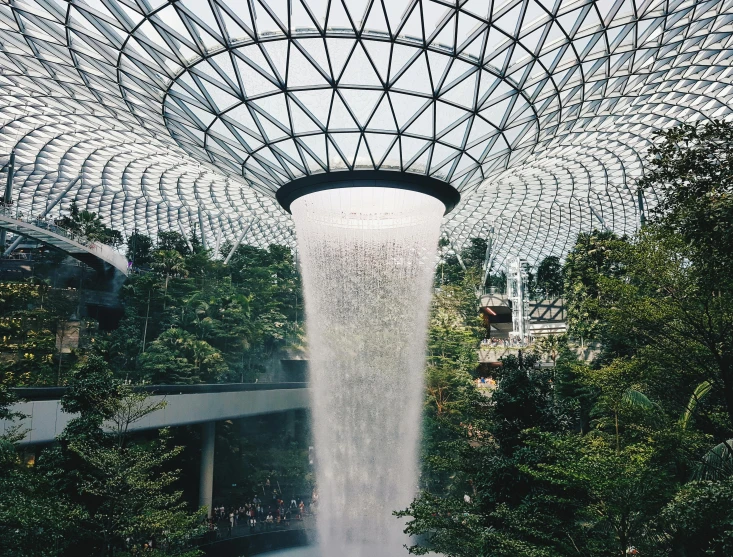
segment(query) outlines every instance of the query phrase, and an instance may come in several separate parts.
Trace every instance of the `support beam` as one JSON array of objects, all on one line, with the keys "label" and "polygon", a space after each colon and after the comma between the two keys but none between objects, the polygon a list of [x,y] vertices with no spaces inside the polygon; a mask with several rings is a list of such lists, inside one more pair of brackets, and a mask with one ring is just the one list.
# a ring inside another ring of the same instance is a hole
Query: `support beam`
[{"label": "support beam", "polygon": [[193,248],[189,238],[186,234],[183,227],[181,220],[179,218],[178,223],[179,230],[187,245],[192,254],[193,252]]},{"label": "support beam", "polygon": [[[7,169],[7,180],[4,192],[3,202],[8,205],[12,202],[13,190],[13,181],[15,166],[15,151],[10,152],[10,158]],[[6,242],[6,236],[7,232],[4,229],[0,231],[0,248],[5,248]]]},{"label": "support beam", "polygon": [[200,226],[201,243],[204,250],[208,249],[207,243],[204,226],[204,221],[203,212],[200,206],[199,208],[198,213],[199,226]]},{"label": "support beam", "polygon": [[227,265],[236,250],[240,245],[252,225],[250,223],[245,226],[240,235],[227,256],[224,261],[224,265]]},{"label": "support beam", "polygon": [[[20,244],[23,238],[24,237],[20,235],[16,235],[16,237],[12,244],[3,252],[2,257],[6,257],[12,253]],[[4,242],[4,238],[2,238],[3,240]],[[3,233],[4,235],[4,230]]]},{"label": "support beam", "polygon": [[482,288],[484,288],[493,264],[494,255],[493,251],[493,247],[494,233],[495,231],[493,223],[490,227],[489,233],[487,241],[487,247],[485,255],[483,271],[483,279],[481,285]]},{"label": "support beam", "polygon": [[13,189],[13,182],[15,167],[15,151],[10,152],[10,159],[8,164],[8,168],[6,185],[4,195],[4,200],[6,204],[12,201]]},{"label": "support beam", "polygon": [[43,218],[49,214],[55,207],[66,195],[81,179],[83,175],[79,174],[77,177],[70,181],[64,189],[45,209],[41,214],[41,218]]},{"label": "support beam", "polygon": [[202,447],[201,454],[200,475],[199,508],[206,507],[209,518],[212,514],[214,466],[216,421],[205,422],[201,425]]},{"label": "support beam", "polygon": [[221,244],[222,232],[221,226],[221,222],[219,222],[220,227],[218,228],[216,236],[214,252],[214,257],[218,256]]},{"label": "support beam", "polygon": [[638,189],[637,192],[638,208],[639,212],[640,224],[641,227],[645,226],[646,222],[645,210],[644,203],[643,193],[641,189]]},{"label": "support beam", "polygon": [[467,269],[460,254],[454,247],[450,237],[446,233],[446,237],[452,250],[455,254],[459,263],[464,273]]},{"label": "support beam", "polygon": [[[589,205],[591,213],[591,215],[596,217],[596,218],[600,223],[603,230],[608,230],[604,220],[599,213],[595,210],[593,206]],[[592,218],[591,221],[591,229],[593,228],[592,225]]]}]

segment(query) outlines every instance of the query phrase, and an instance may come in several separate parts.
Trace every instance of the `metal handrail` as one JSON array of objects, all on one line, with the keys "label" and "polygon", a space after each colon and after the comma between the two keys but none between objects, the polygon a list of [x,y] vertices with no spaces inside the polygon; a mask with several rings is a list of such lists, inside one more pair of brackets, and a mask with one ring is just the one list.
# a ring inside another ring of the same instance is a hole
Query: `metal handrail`
[{"label": "metal handrail", "polygon": [[36,217],[24,218],[22,213],[17,213],[13,216],[13,207],[3,206],[0,210],[0,214],[18,221],[35,226],[38,228],[46,229],[53,233],[64,237],[86,247],[94,248],[95,243],[84,235],[76,233],[59,226],[54,223],[49,223],[47,220]]}]

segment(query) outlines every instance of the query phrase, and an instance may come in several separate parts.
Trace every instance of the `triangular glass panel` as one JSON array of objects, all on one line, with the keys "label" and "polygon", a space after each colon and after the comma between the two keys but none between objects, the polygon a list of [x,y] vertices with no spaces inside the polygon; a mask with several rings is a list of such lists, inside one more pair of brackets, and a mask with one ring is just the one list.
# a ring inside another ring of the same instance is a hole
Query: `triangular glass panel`
[{"label": "triangular glass panel", "polygon": [[452,59],[452,57],[432,51],[428,51],[427,55],[430,68],[433,87],[437,88],[442,81],[447,68]]},{"label": "triangular glass panel", "polygon": [[287,61],[289,46],[288,41],[279,40],[260,43],[264,46],[264,48],[271,65],[275,69],[278,80],[283,83],[285,82],[287,67]]},{"label": "triangular glass panel", "polygon": [[463,118],[466,118],[470,112],[443,102],[437,101],[435,110],[436,124],[435,123],[436,134],[441,134],[444,130]]},{"label": "triangular glass panel", "polygon": [[389,33],[389,30],[381,2],[375,0],[372,4],[363,29],[368,32],[369,31],[384,33]]},{"label": "triangular glass panel", "polygon": [[374,164],[369,153],[365,139],[362,137],[359,145],[355,159],[353,164],[354,168],[370,169],[374,169]]},{"label": "triangular glass panel", "polygon": [[434,127],[434,106],[431,104],[403,131],[407,134],[422,136],[428,138],[433,138],[435,134]]},{"label": "triangular glass panel", "polygon": [[218,5],[219,12],[230,44],[236,43],[247,39],[254,38],[254,33],[249,10],[240,10],[235,19],[225,8]]},{"label": "triangular glass panel", "polygon": [[420,42],[424,41],[421,14],[419,3],[415,2],[413,7],[407,16],[399,31],[399,35],[406,37],[410,39],[415,39]]},{"label": "triangular glass panel", "polygon": [[334,95],[332,107],[328,126],[329,130],[352,130],[358,127],[354,120],[349,113],[339,95]]},{"label": "triangular glass panel", "polygon": [[391,108],[387,95],[385,95],[380,102],[377,109],[368,124],[367,129],[374,130],[380,130],[396,132],[397,130]]},{"label": "triangular glass panel", "polygon": [[334,29],[347,29],[353,32],[353,28],[346,11],[341,0],[330,0],[330,8],[328,14],[328,20],[327,27]]},{"label": "triangular glass panel", "polygon": [[482,118],[482,117],[477,116],[473,118],[470,132],[467,141],[467,145],[473,145],[478,142],[482,142],[498,133],[497,129]]},{"label": "triangular glass panel", "polygon": [[461,10],[469,12],[483,19],[487,19],[490,15],[491,11],[491,2],[487,2],[486,0],[468,0],[461,6]]},{"label": "triangular glass panel", "polygon": [[332,91],[322,90],[313,90],[309,91],[298,91],[292,93],[292,97],[298,100],[311,115],[321,124],[323,128],[327,127],[328,116],[330,108],[331,102]]},{"label": "triangular glass panel", "polygon": [[403,165],[408,166],[411,160],[417,156],[421,150],[425,149],[429,146],[429,142],[424,140],[402,136],[400,139],[401,143],[402,157]]},{"label": "triangular glass panel", "polygon": [[401,28],[402,19],[408,7],[411,3],[411,0],[388,0],[383,3],[387,16],[391,33],[394,35],[397,29]]},{"label": "triangular glass panel", "polygon": [[295,46],[290,49],[290,55],[288,63],[288,87],[309,87],[328,86],[328,83],[315,67],[311,63]]},{"label": "triangular glass panel", "polygon": [[[252,104],[260,109],[259,113],[269,116],[269,118],[287,128],[289,128],[289,121],[287,108],[284,94],[281,93],[264,97],[252,102]],[[263,119],[261,115],[259,119],[261,123]]]},{"label": "triangular glass panel", "polygon": [[492,25],[503,31],[510,36],[514,36],[518,25],[518,21],[522,8],[522,4],[521,2],[496,20],[493,21]]},{"label": "triangular glass panel", "polygon": [[390,54],[391,48],[390,43],[384,41],[366,40],[362,39],[362,43],[372,63],[376,68],[381,80],[387,82],[390,60]]},{"label": "triangular glass panel", "polygon": [[513,97],[509,97],[485,109],[480,112],[481,116],[494,126],[501,127],[504,118],[507,110]]},{"label": "triangular glass panel", "polygon": [[397,135],[387,134],[366,133],[365,137],[367,141],[369,149],[374,160],[376,166],[379,166],[390,148],[397,139]]},{"label": "triangular glass panel", "polygon": [[365,53],[361,44],[357,44],[349,61],[339,81],[339,85],[349,85],[381,87],[381,83],[375,71]]},{"label": "triangular glass panel", "polygon": [[345,158],[348,166],[352,168],[361,135],[358,133],[334,133],[330,135],[331,140],[337,144]]},{"label": "triangular glass panel", "polygon": [[330,170],[344,170],[350,168],[348,163],[340,152],[340,147],[337,147],[336,144],[331,136],[327,136],[328,138],[327,144],[328,152],[328,165]]},{"label": "triangular glass panel", "polygon": [[317,134],[298,138],[298,141],[307,147],[313,154],[325,166],[327,166],[327,157],[325,139],[326,135]]},{"label": "triangular glass panel", "polygon": [[389,96],[392,106],[399,127],[401,130],[405,123],[411,119],[426,103],[425,99],[411,95],[404,94],[393,92],[389,92]]},{"label": "triangular glass panel", "polygon": [[386,168],[401,169],[400,141],[396,140],[381,164],[381,168]]},{"label": "triangular glass panel", "polygon": [[[262,114],[256,114],[257,121],[258,121],[266,136],[267,142],[271,143],[287,137],[287,135],[281,128],[277,126],[269,120]],[[289,127],[289,123],[287,126]]]},{"label": "triangular glass panel", "polygon": [[466,133],[467,128],[470,122],[470,119],[468,119],[457,126],[446,134],[440,137],[441,142],[457,148],[462,148]]},{"label": "triangular glass panel", "polygon": [[431,86],[427,64],[424,55],[420,55],[399,78],[392,86],[395,88],[431,96],[433,92]]},{"label": "triangular glass panel", "polygon": [[439,47],[450,52],[455,52],[455,35],[456,17],[454,14],[443,26],[436,36],[431,41],[431,45]]},{"label": "triangular glass panel", "polygon": [[320,130],[316,123],[298,106],[298,104],[291,99],[289,99],[289,106],[293,129],[294,134],[312,133]]},{"label": "triangular glass panel", "polygon": [[476,96],[476,85],[479,72],[474,72],[474,74],[468,77],[452,88],[445,93],[441,95],[441,99],[458,105],[470,110],[473,109]]},{"label": "triangular glass panel", "polygon": [[413,161],[409,165],[406,169],[406,172],[422,174],[427,174],[428,170],[428,163],[430,155],[430,148],[423,150],[421,154]]},{"label": "triangular glass panel", "polygon": [[262,0],[255,0],[249,3],[255,14],[255,25],[258,36],[265,36],[269,32],[286,32],[270,15],[260,2]]},{"label": "triangular glass panel", "polygon": [[323,39],[319,38],[308,38],[295,41],[320,67],[326,75],[330,74],[328,57],[326,51]]},{"label": "triangular glass panel", "polygon": [[327,38],[326,43],[331,64],[331,70],[333,79],[338,80],[345,64],[353,49],[355,41],[353,39]]},{"label": "triangular glass panel", "polygon": [[355,115],[360,125],[365,126],[369,118],[383,94],[383,92],[363,89],[342,89],[341,93],[349,107]]},{"label": "triangular glass panel", "polygon": [[301,0],[292,0],[291,5],[291,11],[290,28],[291,32],[298,32],[307,29],[317,29],[323,22],[313,21]]}]

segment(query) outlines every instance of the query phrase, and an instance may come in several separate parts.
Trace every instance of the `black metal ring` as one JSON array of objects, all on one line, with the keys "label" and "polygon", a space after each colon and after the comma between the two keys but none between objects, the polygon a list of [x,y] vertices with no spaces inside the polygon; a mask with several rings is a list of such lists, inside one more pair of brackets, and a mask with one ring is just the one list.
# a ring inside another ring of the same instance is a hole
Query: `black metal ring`
[{"label": "black metal ring", "polygon": [[365,170],[361,171],[339,171],[312,175],[297,179],[281,187],[276,193],[277,202],[289,213],[292,202],[305,195],[316,192],[333,189],[355,187],[381,187],[403,189],[423,193],[439,200],[445,205],[446,209],[444,214],[448,214],[460,201],[460,194],[456,189],[447,183],[437,179],[423,175],[383,170]]}]

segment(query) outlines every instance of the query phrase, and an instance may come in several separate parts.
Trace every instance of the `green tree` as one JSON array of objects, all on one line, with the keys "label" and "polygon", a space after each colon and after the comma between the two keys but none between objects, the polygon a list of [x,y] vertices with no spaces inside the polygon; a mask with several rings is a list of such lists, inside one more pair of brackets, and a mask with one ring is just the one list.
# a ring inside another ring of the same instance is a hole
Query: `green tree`
[{"label": "green tree", "polygon": [[54,557],[69,554],[74,544],[77,521],[84,516],[83,510],[75,505],[67,498],[58,494],[47,478],[22,462],[19,452],[9,438],[0,438],[0,555],[7,557]]},{"label": "green tree", "polygon": [[558,509],[529,514],[529,507],[524,500],[534,489],[530,476],[521,469],[522,464],[532,457],[525,441],[525,430],[536,427],[548,431],[559,431],[568,425],[570,418],[561,404],[554,399],[550,374],[535,367],[536,357],[520,355],[505,357],[502,367],[496,369],[497,387],[489,398],[480,394],[467,380],[463,384],[463,404],[454,406],[459,412],[440,422],[440,428],[426,431],[428,436],[437,436],[438,442],[428,439],[434,448],[428,463],[445,473],[424,489],[410,507],[397,515],[410,518],[407,528],[408,533],[422,537],[423,541],[414,544],[409,550],[415,554],[438,553],[453,557],[465,556],[559,555],[555,552],[542,550],[535,542],[538,537],[552,540],[563,516],[554,516]]},{"label": "green tree", "polygon": [[564,279],[563,276],[563,268],[557,256],[546,256],[537,267],[536,280],[537,287],[544,292],[547,297],[555,297],[562,296]]},{"label": "green tree", "polygon": [[120,232],[109,227],[103,223],[96,213],[85,210],[80,210],[76,204],[76,202],[72,202],[68,215],[58,220],[58,224],[63,228],[84,236],[90,240],[95,240],[116,247],[122,243],[122,236]]},{"label": "green tree", "polygon": [[536,350],[542,355],[550,358],[554,366],[557,362],[557,358],[566,346],[567,348],[568,341],[566,335],[548,335],[540,337],[536,342],[535,345]]},{"label": "green tree", "polygon": [[[661,133],[658,142],[651,148],[649,170],[638,186],[643,189],[653,188],[663,194],[649,226],[641,238],[634,263],[634,279],[640,282],[639,297],[647,299],[654,312],[646,320],[640,315],[638,330],[646,336],[645,341],[657,347],[670,349],[673,342],[687,352],[686,360],[701,361],[699,379],[707,379],[720,387],[729,417],[729,427],[733,428],[733,304],[733,172],[733,124],[713,120],[705,124],[680,126]],[[681,355],[682,350],[672,348],[674,356]]]},{"label": "green tree", "polygon": [[158,233],[158,240],[157,249],[160,251],[177,251],[182,256],[187,256],[191,254],[191,250],[185,237],[180,233],[173,231],[162,231]]},{"label": "green tree", "polygon": [[733,554],[733,476],[717,481],[699,481],[691,482],[682,488],[664,510],[662,518],[672,540],[671,544],[677,549],[677,554],[687,557],[697,557],[708,556],[723,557]]},{"label": "green tree", "polygon": [[228,368],[220,352],[205,341],[196,339],[194,335],[182,329],[172,328],[164,332],[154,341],[150,345],[148,350],[140,358],[140,367],[141,379],[154,384],[171,384],[216,383]]},{"label": "green tree", "polygon": [[196,555],[200,553],[187,549],[187,538],[197,533],[200,515],[186,511],[181,492],[172,489],[180,471],[170,469],[171,462],[182,453],[183,448],[171,446],[169,434],[163,429],[153,440],[135,439],[130,431],[135,422],[162,408],[165,403],[149,401],[145,394],[133,392],[131,388],[115,379],[106,363],[100,357],[90,356],[76,370],[62,399],[62,407],[65,412],[78,414],[69,423],[60,437],[60,446],[44,453],[38,464],[39,472],[52,482],[58,494],[66,498],[79,508],[69,556],[121,556],[140,553],[144,544],[155,538],[157,547],[151,554],[160,556],[173,554]]},{"label": "green tree", "polygon": [[567,311],[567,319],[568,331],[571,336],[580,339],[582,345],[588,340],[597,338],[605,312],[612,302],[607,295],[606,284],[608,280],[622,276],[625,271],[625,258],[630,245],[626,238],[620,238],[611,232],[606,231],[593,233],[580,233],[573,249],[568,255],[563,270],[565,303]]},{"label": "green tree", "polygon": [[128,260],[132,262],[134,267],[139,268],[146,268],[150,266],[153,261],[153,242],[150,237],[135,230],[129,237],[127,241],[127,247],[126,256]]},{"label": "green tree", "polygon": [[168,293],[168,288],[170,277],[176,275],[183,275],[187,274],[186,264],[185,260],[181,254],[174,250],[161,250],[154,253],[153,268],[160,272],[165,276],[163,302],[163,308],[165,311],[166,300]]}]

